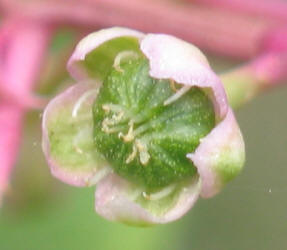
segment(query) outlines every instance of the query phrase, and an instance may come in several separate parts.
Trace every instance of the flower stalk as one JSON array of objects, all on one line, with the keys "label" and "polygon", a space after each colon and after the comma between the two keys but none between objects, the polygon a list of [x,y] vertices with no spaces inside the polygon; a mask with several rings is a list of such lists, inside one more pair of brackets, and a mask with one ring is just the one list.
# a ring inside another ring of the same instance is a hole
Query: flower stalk
[{"label": "flower stalk", "polygon": [[224,85],[230,105],[234,108],[238,108],[261,93],[281,84],[286,84],[287,80],[287,30],[280,30],[270,33],[263,42],[262,52],[259,56],[244,65],[227,72],[220,74],[220,77]]},{"label": "flower stalk", "polygon": [[23,116],[24,114],[23,110],[19,106],[6,103],[1,101],[0,104],[0,148],[1,146],[0,155],[1,162],[0,171],[0,207],[3,197],[3,195],[7,190],[9,186],[10,178],[12,167],[15,163],[17,156],[18,149],[20,142],[21,133]]}]

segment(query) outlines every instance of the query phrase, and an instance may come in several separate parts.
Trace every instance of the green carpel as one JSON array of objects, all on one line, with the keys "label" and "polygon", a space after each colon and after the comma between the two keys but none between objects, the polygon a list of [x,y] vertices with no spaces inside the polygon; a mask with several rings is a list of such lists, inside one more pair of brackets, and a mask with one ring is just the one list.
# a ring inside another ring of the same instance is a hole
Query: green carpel
[{"label": "green carpel", "polygon": [[[200,139],[207,135],[215,125],[215,116],[212,103],[205,93],[197,87],[187,88],[183,91],[178,91],[185,86],[175,83],[171,80],[159,79],[154,79],[149,76],[149,67],[148,62],[145,58],[125,60],[107,74],[93,107],[94,133],[94,140],[97,150],[104,156],[116,173],[132,182],[141,185],[147,190],[156,190],[193,176],[198,172],[191,161],[186,158],[186,154],[193,152],[200,143]],[[171,102],[165,102],[174,95]]]}]

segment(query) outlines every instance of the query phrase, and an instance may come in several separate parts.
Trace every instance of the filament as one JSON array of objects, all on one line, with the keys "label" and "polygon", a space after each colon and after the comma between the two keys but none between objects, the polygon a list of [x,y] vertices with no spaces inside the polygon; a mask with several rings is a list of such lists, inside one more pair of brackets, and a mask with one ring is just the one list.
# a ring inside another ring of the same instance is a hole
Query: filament
[{"label": "filament", "polygon": [[166,197],[174,191],[176,186],[174,185],[176,184],[172,184],[172,185],[166,187],[162,189],[158,192],[153,193],[149,194],[148,194],[145,192],[142,193],[145,199],[149,200],[153,201],[162,199]]},{"label": "filament", "polygon": [[104,167],[100,169],[87,181],[87,185],[90,186],[97,184],[98,182],[99,181],[106,176],[112,172],[112,170],[108,167]]},{"label": "filament", "polygon": [[164,106],[166,106],[176,101],[177,100],[186,93],[188,92],[191,87],[192,86],[184,86],[173,95],[167,99],[164,103]]},{"label": "filament", "polygon": [[124,71],[120,68],[120,65],[121,61],[125,58],[138,58],[139,56],[136,52],[131,50],[126,50],[128,51],[123,51],[117,54],[117,55],[114,60],[113,66],[117,71],[122,72]]},{"label": "filament", "polygon": [[77,117],[79,109],[80,109],[82,104],[91,96],[97,93],[98,91],[98,89],[92,89],[94,90],[90,90],[84,93],[78,100],[75,104],[72,111],[72,116],[73,118]]}]

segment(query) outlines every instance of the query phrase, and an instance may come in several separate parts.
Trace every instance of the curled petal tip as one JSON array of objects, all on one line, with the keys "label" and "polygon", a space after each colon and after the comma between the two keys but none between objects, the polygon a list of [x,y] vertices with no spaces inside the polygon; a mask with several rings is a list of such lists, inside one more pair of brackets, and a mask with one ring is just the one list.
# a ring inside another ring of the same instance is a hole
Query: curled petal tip
[{"label": "curled petal tip", "polygon": [[211,89],[211,91],[207,91],[212,97],[217,116],[220,120],[225,116],[228,108],[227,98],[223,86],[218,78],[210,68],[207,59],[198,48],[177,38],[167,35],[149,34],[141,41],[141,50],[149,60],[150,64],[150,75],[155,78],[162,79],[171,79],[180,84],[202,88]]},{"label": "curled petal tip", "polygon": [[119,27],[115,27],[113,28],[105,29],[92,33],[84,38],[80,41],[71,57],[68,62],[67,68],[70,73],[76,80],[80,80],[89,78],[89,72],[85,66],[81,65],[85,60],[86,56],[95,49],[103,44],[108,41],[120,37],[134,37],[138,39],[143,38],[143,33],[131,29]]}]

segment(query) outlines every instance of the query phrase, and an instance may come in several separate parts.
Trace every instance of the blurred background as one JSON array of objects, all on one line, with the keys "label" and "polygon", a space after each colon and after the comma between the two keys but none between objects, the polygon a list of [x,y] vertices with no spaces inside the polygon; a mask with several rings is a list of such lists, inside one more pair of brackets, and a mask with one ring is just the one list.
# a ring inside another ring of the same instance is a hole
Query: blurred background
[{"label": "blurred background", "polygon": [[[26,113],[23,128],[19,156],[13,170],[11,184],[0,212],[0,250],[7,250],[76,250],[80,249],[91,250],[145,250],[150,249],[163,250],[254,250],[287,249],[287,215],[286,211],[287,203],[287,135],[286,131],[287,123],[286,107],[287,85],[263,94],[236,112],[237,118],[245,139],[247,156],[244,171],[217,196],[209,200],[200,199],[192,210],[184,217],[174,223],[147,228],[135,228],[104,220],[94,212],[94,188],[76,188],[62,183],[51,176],[41,149],[41,120],[42,110],[31,110]],[[90,25],[84,29],[82,24],[76,27],[66,23],[56,28],[47,51],[42,70],[35,89],[38,94],[51,97],[74,82],[65,71],[66,62],[77,41],[88,31],[110,26],[128,24],[135,26],[133,19],[125,21],[107,16],[107,22]],[[233,47],[230,53],[223,48],[213,47],[210,39],[217,39],[216,35],[206,40],[198,39],[194,40],[207,56],[213,69],[218,73],[231,69],[254,56],[259,45],[250,38],[250,44],[245,46],[245,53],[237,53]],[[169,29],[174,33],[193,42],[193,28],[188,35],[180,30],[171,19],[166,27],[155,22],[154,27],[147,25],[143,17],[137,28],[147,32],[164,32]],[[256,23],[261,22],[266,23],[270,19],[260,17],[255,13],[247,12],[248,16]],[[227,8],[223,11],[229,16],[238,16],[234,9]],[[184,1],[173,1],[179,9],[179,15]],[[153,7],[152,2],[145,1],[150,11]],[[7,12],[3,11],[0,15],[3,22]],[[117,12],[117,6],[113,10],[108,8],[107,13]],[[201,8],[194,4],[195,8],[210,9],[209,5]],[[249,31],[253,26],[241,28]],[[222,39],[222,34],[218,33],[218,40]],[[192,9],[193,5],[189,3],[188,8]],[[223,20],[225,24],[232,21]],[[116,5],[122,4],[119,0]],[[163,5],[168,6],[169,1]]]}]

